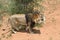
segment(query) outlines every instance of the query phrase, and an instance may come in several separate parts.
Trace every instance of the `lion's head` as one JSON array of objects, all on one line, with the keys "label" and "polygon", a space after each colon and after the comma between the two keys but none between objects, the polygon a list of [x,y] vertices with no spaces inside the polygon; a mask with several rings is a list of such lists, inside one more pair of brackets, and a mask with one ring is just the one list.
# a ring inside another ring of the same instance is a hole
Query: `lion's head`
[{"label": "lion's head", "polygon": [[45,16],[38,11],[36,11],[33,13],[33,17],[32,18],[35,23],[40,24],[45,21]]}]

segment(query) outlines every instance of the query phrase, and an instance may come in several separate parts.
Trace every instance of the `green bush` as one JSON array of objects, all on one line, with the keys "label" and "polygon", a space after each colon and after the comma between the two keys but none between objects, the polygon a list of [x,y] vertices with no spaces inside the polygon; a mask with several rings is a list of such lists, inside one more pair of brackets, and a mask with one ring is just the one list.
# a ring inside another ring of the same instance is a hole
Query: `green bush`
[{"label": "green bush", "polygon": [[[25,13],[32,12],[34,7],[36,7],[34,6],[42,8],[42,5],[38,5],[41,4],[37,2],[42,2],[42,0],[0,0],[0,9],[1,11],[5,11],[11,13],[11,14],[15,14],[18,13],[16,14],[21,13]],[[41,8],[40,10],[42,10]]]}]

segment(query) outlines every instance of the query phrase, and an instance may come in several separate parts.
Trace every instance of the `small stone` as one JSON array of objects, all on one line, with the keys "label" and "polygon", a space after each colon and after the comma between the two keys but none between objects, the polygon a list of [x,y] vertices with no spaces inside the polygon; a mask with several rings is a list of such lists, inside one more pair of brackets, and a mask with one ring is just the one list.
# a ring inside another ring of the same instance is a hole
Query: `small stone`
[{"label": "small stone", "polygon": [[5,29],[1,29],[4,31],[5,31]]}]

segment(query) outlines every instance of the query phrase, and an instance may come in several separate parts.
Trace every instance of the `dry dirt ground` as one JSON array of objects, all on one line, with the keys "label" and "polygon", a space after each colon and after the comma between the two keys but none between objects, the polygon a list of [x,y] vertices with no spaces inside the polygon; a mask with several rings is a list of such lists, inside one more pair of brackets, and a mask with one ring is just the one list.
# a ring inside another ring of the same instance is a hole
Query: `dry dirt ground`
[{"label": "dry dirt ground", "polygon": [[[12,34],[12,37],[8,39],[7,39],[9,35],[8,34],[10,33],[7,34],[6,32],[8,32],[9,31],[9,27],[6,27],[7,25],[6,26],[5,17],[3,18],[3,22],[2,23],[3,23],[3,25],[0,25],[0,26],[2,26],[2,27],[0,27],[0,40],[60,40],[60,0],[45,0],[42,3],[43,6],[46,8],[44,9],[44,15],[45,15],[45,18],[46,19],[44,24],[43,27],[40,27],[40,28],[36,28],[37,30],[40,30],[40,34],[37,33],[37,34],[30,34],[26,32],[17,32],[16,34]],[[4,30],[2,30],[2,28],[4,29],[7,29],[5,31]],[[4,33],[4,35],[2,33]],[[6,36],[6,38],[4,38]],[[6,35],[4,36],[4,35]],[[2,34],[2,35],[1,34]],[[2,35],[3,35],[3,36]],[[8,36],[7,36],[8,35]]]},{"label": "dry dirt ground", "polygon": [[56,0],[55,1],[51,0],[51,2],[49,2],[46,0],[43,4],[46,8],[44,12],[46,18],[45,25],[44,23],[43,27],[39,28],[39,29],[41,33],[39,34],[30,34],[26,32],[17,32],[17,33],[12,35],[12,40],[60,40],[60,1],[56,2],[55,3]]}]

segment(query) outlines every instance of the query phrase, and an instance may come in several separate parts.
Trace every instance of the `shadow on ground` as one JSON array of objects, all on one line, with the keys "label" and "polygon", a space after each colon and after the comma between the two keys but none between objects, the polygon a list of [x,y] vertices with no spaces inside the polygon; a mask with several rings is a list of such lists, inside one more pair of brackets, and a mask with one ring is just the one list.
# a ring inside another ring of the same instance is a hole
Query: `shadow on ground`
[{"label": "shadow on ground", "polygon": [[[41,34],[40,30],[34,29],[33,30],[34,34]],[[28,32],[24,29],[20,29],[18,32],[28,33],[30,32]]]}]

